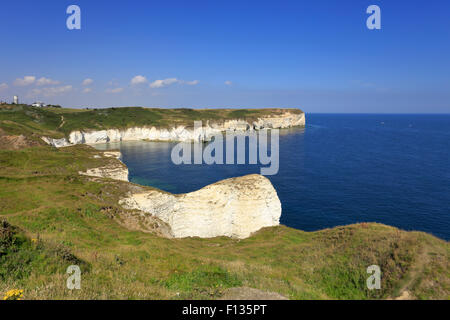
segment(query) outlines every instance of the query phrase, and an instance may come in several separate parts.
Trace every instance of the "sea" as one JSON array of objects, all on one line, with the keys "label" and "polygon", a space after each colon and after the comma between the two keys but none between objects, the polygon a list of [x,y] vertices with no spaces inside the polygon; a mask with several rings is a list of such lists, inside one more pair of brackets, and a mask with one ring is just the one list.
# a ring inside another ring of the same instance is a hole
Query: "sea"
[{"label": "sea", "polygon": [[[294,228],[309,231],[362,222],[377,222],[408,230],[424,231],[446,240],[450,240],[450,115],[400,114],[306,114],[306,127],[279,130],[279,173],[267,177],[274,185],[282,205],[281,224]],[[100,150],[119,149],[122,153],[122,161],[129,167],[129,178],[131,182],[154,187],[173,193],[184,193],[194,191],[222,179],[260,172],[262,164],[174,164],[171,158],[171,151],[177,143],[137,141],[94,145]]]}]

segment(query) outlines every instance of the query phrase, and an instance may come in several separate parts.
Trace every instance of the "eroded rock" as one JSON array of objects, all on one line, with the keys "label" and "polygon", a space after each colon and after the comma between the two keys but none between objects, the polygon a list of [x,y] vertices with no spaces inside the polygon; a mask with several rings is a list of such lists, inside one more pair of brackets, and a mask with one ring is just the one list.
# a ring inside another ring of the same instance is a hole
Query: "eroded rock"
[{"label": "eroded rock", "polygon": [[242,119],[228,120],[221,122],[206,121],[201,128],[194,128],[181,125],[168,128],[144,127],[135,127],[123,129],[93,130],[77,130],[70,133],[68,138],[55,139],[47,137],[41,137],[45,142],[56,147],[63,147],[78,144],[90,144],[114,142],[147,140],[152,141],[177,141],[181,142],[186,141],[209,141],[213,135],[226,131],[239,132],[267,129],[281,129],[305,125],[305,113],[296,113],[286,112],[280,115],[260,118],[250,123]]},{"label": "eroded rock", "polygon": [[221,236],[225,236],[237,238],[245,238],[261,228],[278,225],[281,214],[281,203],[274,188],[268,179],[260,175],[255,174],[223,180],[190,193],[175,195],[156,190],[132,194],[118,202],[125,208],[140,210],[158,218],[167,223],[171,228],[173,236],[178,238],[189,237],[198,237],[207,238]]}]

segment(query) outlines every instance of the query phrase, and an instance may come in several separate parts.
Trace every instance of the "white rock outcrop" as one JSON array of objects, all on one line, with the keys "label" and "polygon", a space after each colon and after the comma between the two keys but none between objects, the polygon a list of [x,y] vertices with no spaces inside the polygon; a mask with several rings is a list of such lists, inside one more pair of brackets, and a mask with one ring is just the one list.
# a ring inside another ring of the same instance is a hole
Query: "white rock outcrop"
[{"label": "white rock outcrop", "polygon": [[[237,238],[245,238],[261,228],[279,225],[279,221],[281,214],[281,204],[276,192],[270,181],[262,175],[254,174],[241,177],[227,179],[207,186],[199,190],[184,194],[173,194],[154,189],[149,189],[133,187],[128,195],[119,200],[119,204],[125,209],[140,211],[142,216],[149,215],[167,224],[170,228],[169,235],[176,238],[191,237],[198,237],[207,238],[221,236],[225,236]],[[123,181],[128,181],[128,169],[120,160],[121,154],[117,151],[106,151],[99,157],[108,158],[115,158],[120,161],[108,159],[105,166],[89,169],[78,174],[94,177],[107,178]],[[99,154],[93,157],[98,158]]]},{"label": "white rock outcrop", "polygon": [[56,147],[61,147],[79,144],[90,144],[114,142],[144,140],[157,141],[208,141],[212,136],[221,132],[230,131],[246,131],[268,129],[280,129],[305,125],[305,113],[298,113],[286,112],[277,116],[264,117],[250,123],[244,120],[229,120],[222,122],[216,122],[208,121],[200,128],[193,128],[180,125],[172,128],[140,127],[133,127],[124,129],[92,130],[74,131],[69,134],[69,138],[55,139],[47,137],[41,137],[45,142]]},{"label": "white rock outcrop", "polygon": [[[128,169],[125,164],[123,164],[120,160],[122,154],[118,151],[107,151],[103,152],[103,156],[107,158],[115,158],[119,161],[109,161],[107,165],[101,167],[89,169],[84,172],[80,171],[79,174],[94,177],[108,178],[116,180],[125,181],[129,181],[128,178],[129,173]],[[100,156],[94,156],[94,158],[98,158]]]},{"label": "white rock outcrop", "polygon": [[278,225],[281,214],[281,204],[276,192],[270,181],[262,175],[253,174],[241,177],[223,180],[205,187],[195,192],[177,195],[155,190],[130,195],[119,202],[125,209],[136,209],[156,217],[168,224],[171,228],[172,235],[177,238],[190,237],[198,237],[207,238],[221,236],[225,236],[237,238],[245,238],[261,228]]},{"label": "white rock outcrop", "polygon": [[43,136],[41,139],[48,144],[58,148],[63,147],[70,146],[72,145],[66,138],[56,139]]}]

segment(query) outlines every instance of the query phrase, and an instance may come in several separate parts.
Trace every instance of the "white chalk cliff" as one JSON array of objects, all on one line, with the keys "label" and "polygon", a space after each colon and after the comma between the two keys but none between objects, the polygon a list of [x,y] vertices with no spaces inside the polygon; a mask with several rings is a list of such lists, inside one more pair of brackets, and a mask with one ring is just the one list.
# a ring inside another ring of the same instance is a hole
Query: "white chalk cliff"
[{"label": "white chalk cliff", "polygon": [[110,162],[106,165],[101,167],[89,169],[84,172],[80,171],[79,174],[88,176],[115,179],[113,180],[129,181],[128,178],[129,173],[128,169],[125,164],[123,164],[120,160],[122,154],[118,151],[107,151],[103,152],[103,156],[109,158],[113,157],[120,161],[115,162]]},{"label": "white chalk cliff", "polygon": [[[130,188],[129,193],[121,198],[119,203],[124,209],[135,210],[139,211],[142,216],[146,215],[157,218],[169,226],[171,236],[179,238],[188,237],[201,237],[205,238],[223,236],[238,238],[245,238],[261,228],[279,225],[279,221],[281,214],[281,204],[276,192],[270,181],[262,175],[253,174],[241,177],[223,180],[193,192],[178,195],[165,192],[155,189],[137,188]],[[55,139],[44,137],[42,139],[53,146],[58,147],[73,145],[139,140],[180,141],[207,141],[213,135],[226,131],[249,131],[253,130],[286,128],[305,125],[305,113],[296,113],[286,112],[280,115],[259,119],[251,123],[243,120],[230,120],[222,122],[213,122],[209,121],[200,128],[196,129],[182,126],[174,127],[170,129],[151,127],[103,130],[97,131],[74,131],[70,133],[69,138]],[[105,166],[88,170],[79,174],[97,177],[105,177],[128,182],[128,170],[124,164],[117,160],[117,163],[108,162]],[[119,159],[121,153],[109,154]],[[105,152],[102,157],[108,156]]]},{"label": "white chalk cliff", "polygon": [[[281,204],[276,192],[270,181],[262,175],[254,174],[223,180],[196,191],[184,194],[172,194],[156,189],[138,188],[134,187],[118,201],[124,209],[139,210],[142,216],[148,215],[157,218],[167,224],[171,228],[168,232],[170,236],[178,238],[189,237],[198,237],[207,238],[221,236],[240,238],[245,238],[261,228],[279,225],[279,221],[281,214]],[[124,181],[128,181],[128,169],[123,163],[118,161],[108,161],[108,164],[99,168],[94,168],[78,174],[94,177],[107,178]],[[97,157],[120,158],[120,152],[108,151]]]},{"label": "white chalk cliff", "polygon": [[156,217],[168,224],[171,228],[172,235],[177,238],[190,237],[198,237],[207,238],[221,236],[225,236],[237,238],[247,238],[254,232],[264,227],[279,225],[279,221],[281,214],[281,204],[276,192],[270,181],[262,175],[253,174],[241,177],[223,180],[205,187],[197,191],[184,194],[176,195],[156,190],[147,191],[142,193],[131,194],[119,202],[125,209],[136,209]]},{"label": "white chalk cliff", "polygon": [[193,128],[180,125],[172,128],[142,127],[133,127],[124,129],[90,130],[74,131],[70,133],[68,138],[55,139],[47,137],[41,137],[45,142],[56,147],[61,147],[79,144],[89,144],[113,142],[142,140],[159,141],[209,141],[210,137],[221,132],[232,131],[246,131],[266,129],[280,129],[305,125],[305,113],[296,114],[288,111],[280,115],[260,118],[252,123],[239,119],[220,122],[206,121],[201,128]]}]

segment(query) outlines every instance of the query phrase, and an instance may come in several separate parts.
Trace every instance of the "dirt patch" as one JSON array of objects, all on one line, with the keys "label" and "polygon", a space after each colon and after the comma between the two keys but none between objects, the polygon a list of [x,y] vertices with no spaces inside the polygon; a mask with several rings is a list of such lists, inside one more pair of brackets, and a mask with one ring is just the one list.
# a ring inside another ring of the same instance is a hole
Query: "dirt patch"
[{"label": "dirt patch", "polygon": [[260,290],[254,288],[244,287],[234,287],[236,288],[231,288],[226,291],[224,295],[219,300],[287,300],[289,299],[275,292],[268,292]]},{"label": "dirt patch", "polygon": [[421,250],[415,262],[409,272],[408,277],[409,275],[409,280],[400,288],[398,297],[389,298],[388,300],[413,300],[417,298],[414,295],[410,290],[417,279],[423,274],[424,268],[430,261],[429,256],[429,252],[430,248],[428,246],[424,246]]},{"label": "dirt patch", "polygon": [[32,140],[23,135],[7,135],[1,128],[0,131],[0,149],[11,150],[18,150],[24,148],[40,145],[37,141]]},{"label": "dirt patch", "polygon": [[411,294],[408,290],[404,290],[406,291],[403,291],[401,295],[398,297],[394,299],[396,300],[410,300],[414,299]]},{"label": "dirt patch", "polygon": [[101,210],[102,213],[113,219],[128,230],[139,231],[146,233],[152,233],[162,237],[168,238],[172,238],[172,233],[170,227],[165,223],[159,219],[150,215],[135,211],[130,211],[122,210],[112,207],[103,207]]}]

